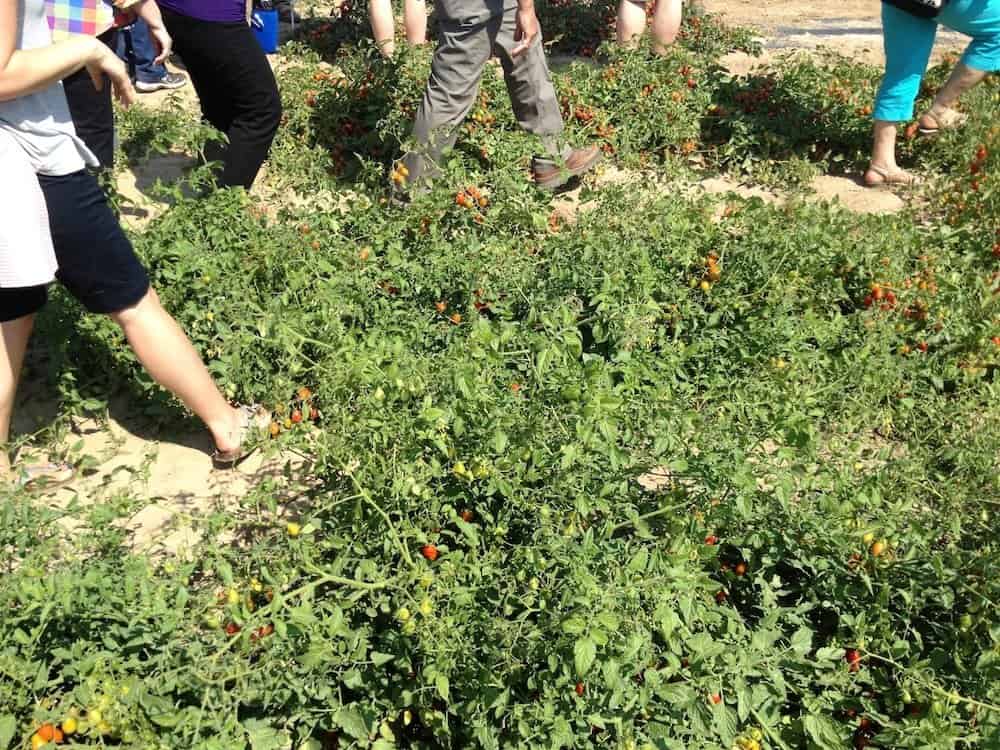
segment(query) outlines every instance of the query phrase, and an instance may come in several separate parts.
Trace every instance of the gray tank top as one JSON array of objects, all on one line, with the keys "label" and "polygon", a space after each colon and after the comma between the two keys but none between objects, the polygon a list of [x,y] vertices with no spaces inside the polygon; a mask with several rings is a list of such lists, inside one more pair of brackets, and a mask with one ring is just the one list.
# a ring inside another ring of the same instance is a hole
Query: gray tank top
[{"label": "gray tank top", "polygon": [[472,25],[486,22],[490,19],[517,8],[517,0],[435,0],[435,9],[439,18],[453,23],[457,22]]},{"label": "gray tank top", "polygon": [[[44,90],[12,100],[0,102],[0,128],[12,135],[25,151],[36,173],[53,176],[62,176],[82,170],[87,166],[98,166],[98,160],[76,135],[61,83],[56,83]],[[18,0],[17,49],[27,50],[45,47],[52,43],[45,10],[45,0]]]}]

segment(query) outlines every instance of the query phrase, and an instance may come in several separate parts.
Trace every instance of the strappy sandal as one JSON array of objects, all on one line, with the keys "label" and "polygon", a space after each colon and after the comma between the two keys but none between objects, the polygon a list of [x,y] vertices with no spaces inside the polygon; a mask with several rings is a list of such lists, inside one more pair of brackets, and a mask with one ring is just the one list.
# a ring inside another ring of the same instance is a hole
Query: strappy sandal
[{"label": "strappy sandal", "polygon": [[927,112],[920,119],[921,123],[925,118],[935,122],[934,126],[929,127],[922,124],[918,124],[918,131],[921,135],[929,137],[935,136],[946,130],[954,129],[963,126],[968,119],[968,115],[951,110],[948,110],[947,116],[940,118]]},{"label": "strappy sandal", "polygon": [[49,489],[61,487],[76,479],[76,469],[71,465],[62,461],[62,463],[48,463],[32,465],[22,465],[17,467],[17,485],[22,488],[34,488]]},{"label": "strappy sandal", "polygon": [[215,450],[212,455],[213,466],[217,469],[233,469],[237,467],[253,454],[260,446],[260,442],[250,445],[254,437],[269,423],[269,417],[259,405],[241,405],[240,410],[240,424],[238,428],[238,447],[228,451]]},{"label": "strappy sandal", "polygon": [[874,182],[868,179],[867,172],[864,181],[865,185],[871,188],[877,188],[886,189],[898,186],[911,187],[921,184],[921,178],[906,171],[901,169],[897,169],[893,171],[880,167],[871,164],[868,171],[873,172],[881,178],[879,182]]}]

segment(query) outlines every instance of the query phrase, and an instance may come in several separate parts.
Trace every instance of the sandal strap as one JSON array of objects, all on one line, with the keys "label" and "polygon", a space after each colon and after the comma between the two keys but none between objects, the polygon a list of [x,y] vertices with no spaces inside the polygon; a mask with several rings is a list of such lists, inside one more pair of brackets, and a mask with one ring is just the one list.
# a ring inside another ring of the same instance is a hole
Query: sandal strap
[{"label": "sandal strap", "polygon": [[[869,169],[883,179],[883,184],[890,185],[914,185],[920,182],[920,178],[902,169],[890,170],[870,163]],[[903,175],[907,176],[902,179],[899,178]]]}]

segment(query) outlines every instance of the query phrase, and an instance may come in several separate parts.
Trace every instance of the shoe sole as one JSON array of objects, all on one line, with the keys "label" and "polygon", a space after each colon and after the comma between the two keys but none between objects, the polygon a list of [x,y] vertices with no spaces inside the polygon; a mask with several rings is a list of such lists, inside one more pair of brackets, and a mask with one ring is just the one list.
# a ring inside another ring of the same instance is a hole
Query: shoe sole
[{"label": "shoe sole", "polygon": [[164,90],[176,90],[182,88],[187,85],[187,81],[176,84],[148,84],[142,85],[136,84],[135,89],[137,93],[153,93]]},{"label": "shoe sole", "polygon": [[574,169],[561,169],[555,173],[552,177],[541,180],[536,179],[535,182],[538,187],[544,190],[554,190],[566,184],[573,178],[584,174],[594,168],[602,160],[603,156],[602,152],[597,151],[592,159],[580,166]]}]

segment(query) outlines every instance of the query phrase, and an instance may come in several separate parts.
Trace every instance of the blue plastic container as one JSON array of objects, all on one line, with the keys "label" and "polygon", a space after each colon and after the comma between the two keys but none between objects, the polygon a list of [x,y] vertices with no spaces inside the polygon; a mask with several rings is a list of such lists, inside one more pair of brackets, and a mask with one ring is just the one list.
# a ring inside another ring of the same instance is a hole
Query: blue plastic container
[{"label": "blue plastic container", "polygon": [[279,36],[279,22],[278,11],[273,9],[269,10],[255,9],[251,17],[251,24],[258,42],[266,54],[272,54],[277,52]]}]

